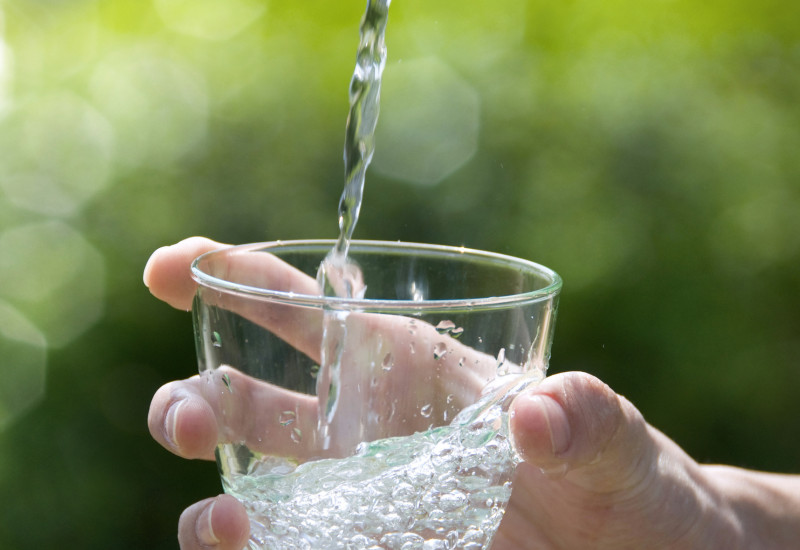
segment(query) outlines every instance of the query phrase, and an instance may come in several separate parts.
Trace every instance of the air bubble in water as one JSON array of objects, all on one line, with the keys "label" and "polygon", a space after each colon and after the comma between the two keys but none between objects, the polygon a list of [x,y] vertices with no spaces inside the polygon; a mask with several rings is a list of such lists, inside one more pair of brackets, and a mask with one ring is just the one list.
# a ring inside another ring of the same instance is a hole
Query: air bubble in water
[{"label": "air bubble in water", "polygon": [[393,366],[393,356],[391,352],[387,353],[383,359],[382,364],[382,369],[385,371],[390,371]]},{"label": "air bubble in water", "polygon": [[420,413],[422,416],[427,418],[431,416],[432,412],[432,405],[430,404],[426,404],[421,408]]},{"label": "air bubble in water", "polygon": [[442,342],[439,342],[434,345],[433,350],[433,356],[435,360],[439,360],[443,358],[447,353],[447,349],[446,344]]},{"label": "air bubble in water", "polygon": [[310,374],[313,379],[316,379],[319,373],[320,369],[320,365],[316,364],[313,364],[310,370]]},{"label": "air bubble in water", "polygon": [[222,339],[220,333],[216,331],[214,331],[212,337],[212,342],[213,346],[217,348],[221,348],[222,344]]},{"label": "air bubble in water", "polygon": [[409,321],[407,326],[409,334],[414,335],[416,332],[416,320],[413,319],[409,320]]}]

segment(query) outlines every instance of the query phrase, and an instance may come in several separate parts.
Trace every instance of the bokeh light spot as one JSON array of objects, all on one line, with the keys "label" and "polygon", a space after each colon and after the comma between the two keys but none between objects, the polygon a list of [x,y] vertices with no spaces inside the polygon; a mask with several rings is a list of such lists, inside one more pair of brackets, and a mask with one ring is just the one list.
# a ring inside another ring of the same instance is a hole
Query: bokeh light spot
[{"label": "bokeh light spot", "polygon": [[154,0],[154,5],[162,20],[167,27],[177,32],[198,38],[215,41],[222,41],[233,37],[261,16],[266,11],[266,3],[253,0],[228,0],[221,2],[214,0]]},{"label": "bokeh light spot", "polygon": [[0,160],[0,186],[11,203],[18,207],[48,215],[62,216],[72,214],[91,197],[107,186],[111,173],[110,167],[113,154],[113,132],[109,123],[100,113],[84,100],[71,93],[54,93],[17,109],[1,126],[4,130],[0,136],[0,145],[5,153]]},{"label": "bokeh light spot", "polygon": [[8,110],[11,103],[10,90],[10,85],[12,78],[12,52],[6,43],[3,38],[3,14],[0,8],[0,117]]},{"label": "bokeh light spot", "polygon": [[116,158],[124,165],[132,168],[143,166],[152,168],[169,166],[194,148],[205,137],[208,114],[208,100],[205,80],[187,64],[175,59],[159,54],[155,46],[141,46],[112,53],[99,64],[92,76],[90,86],[95,103],[110,121],[116,133],[118,144]]},{"label": "bokeh light spot", "polygon": [[376,134],[377,148],[373,165],[375,170],[385,175],[417,184],[435,184],[465,164],[476,153],[480,126],[480,101],[477,92],[445,63],[436,58],[425,58],[416,61],[397,63],[386,70],[383,83],[381,116]]},{"label": "bokeh light spot", "polygon": [[0,354],[3,364],[2,373],[3,381],[0,385],[0,430],[4,429],[20,415],[37,403],[44,394],[46,375],[46,339],[29,320],[10,304],[0,300]]},{"label": "bokeh light spot", "polygon": [[51,221],[15,227],[0,234],[0,296],[25,314],[44,334],[49,345],[58,347],[68,343],[89,328],[101,315],[103,308],[105,268],[102,256],[80,233],[62,222]]}]

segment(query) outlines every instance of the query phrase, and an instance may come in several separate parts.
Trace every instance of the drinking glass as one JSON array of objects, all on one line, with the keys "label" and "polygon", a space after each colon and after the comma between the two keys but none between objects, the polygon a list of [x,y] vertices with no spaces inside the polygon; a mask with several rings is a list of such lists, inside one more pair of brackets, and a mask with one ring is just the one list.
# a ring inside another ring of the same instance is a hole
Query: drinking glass
[{"label": "drinking glass", "polygon": [[523,259],[464,248],[395,242],[353,241],[339,279],[362,291],[352,297],[322,295],[315,276],[335,241],[309,240],[241,245],[211,252],[194,260],[191,273],[198,284],[193,311],[199,367],[208,401],[218,414],[219,438],[216,456],[224,490],[243,501],[251,521],[250,548],[311,549],[488,549],[509,500],[514,469],[520,459],[510,439],[507,414],[512,400],[522,389],[543,379],[549,358],[561,279],[550,269]]}]

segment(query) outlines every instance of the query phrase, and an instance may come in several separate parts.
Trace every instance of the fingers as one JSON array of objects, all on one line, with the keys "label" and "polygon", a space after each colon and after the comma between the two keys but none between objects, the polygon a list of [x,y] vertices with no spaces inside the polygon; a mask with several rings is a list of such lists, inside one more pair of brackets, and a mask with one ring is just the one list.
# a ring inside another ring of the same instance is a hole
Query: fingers
[{"label": "fingers", "polygon": [[[160,248],[151,255],[144,269],[143,280],[154,296],[178,309],[187,310],[191,309],[197,283],[192,279],[191,264],[199,255],[228,246],[203,237],[191,237],[173,245]],[[319,354],[322,317],[320,312],[312,309],[306,310],[240,298],[233,295],[221,295],[215,298],[220,306],[233,311],[265,327],[312,357]],[[305,274],[270,254],[244,252],[231,255],[214,268],[225,272],[214,274],[242,285],[307,295],[319,295],[318,286],[314,278]]]},{"label": "fingers", "polygon": [[555,375],[546,379],[538,386],[522,394],[516,399],[512,408],[511,427],[518,450],[525,460],[552,477],[569,474],[571,481],[591,491],[623,490],[634,486],[647,476],[661,449],[660,434],[648,426],[639,412],[632,404],[599,380],[587,374],[574,372]]},{"label": "fingers", "polygon": [[250,377],[229,367],[223,367],[182,381],[170,382],[158,390],[152,399],[147,424],[153,437],[168,450],[182,457],[192,459],[213,459],[216,446],[220,443],[243,443],[254,450],[301,459],[308,454],[313,445],[298,445],[298,434],[303,434],[306,439],[313,436],[317,421],[317,402],[312,396],[289,391]]},{"label": "fingers", "polygon": [[181,550],[206,550],[210,549],[229,550],[241,550],[247,542],[249,534],[249,521],[243,505],[230,495],[222,495],[196,503],[186,509],[180,517],[178,535]]},{"label": "fingers", "polygon": [[218,440],[218,430],[215,412],[205,399],[196,391],[194,383],[190,380],[172,382],[163,386],[157,391],[152,400],[148,417],[148,424],[151,434],[162,446],[181,457],[193,459],[212,459]]},{"label": "fingers", "polygon": [[159,248],[152,254],[145,267],[143,277],[144,283],[150,290],[153,295],[177,309],[190,310],[196,286],[192,279],[190,270],[192,261],[203,253],[225,247],[224,245],[203,237],[191,237],[171,246]]}]

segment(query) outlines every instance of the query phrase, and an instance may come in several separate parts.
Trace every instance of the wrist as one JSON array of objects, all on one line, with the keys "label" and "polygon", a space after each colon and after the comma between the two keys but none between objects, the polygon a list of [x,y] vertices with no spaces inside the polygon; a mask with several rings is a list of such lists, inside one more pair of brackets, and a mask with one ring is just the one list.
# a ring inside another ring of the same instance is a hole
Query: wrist
[{"label": "wrist", "polygon": [[768,550],[778,550],[794,547],[800,539],[800,523],[797,519],[800,515],[800,476],[773,474],[726,466],[709,465],[702,467],[720,497],[721,504],[732,513],[739,532],[736,544],[733,548]]}]

